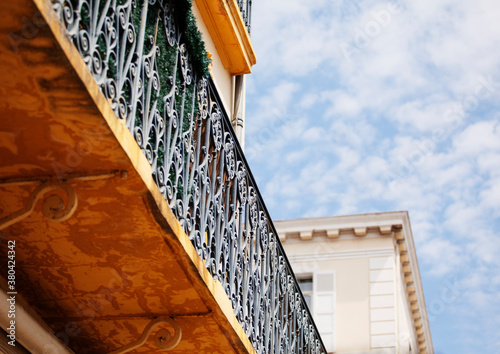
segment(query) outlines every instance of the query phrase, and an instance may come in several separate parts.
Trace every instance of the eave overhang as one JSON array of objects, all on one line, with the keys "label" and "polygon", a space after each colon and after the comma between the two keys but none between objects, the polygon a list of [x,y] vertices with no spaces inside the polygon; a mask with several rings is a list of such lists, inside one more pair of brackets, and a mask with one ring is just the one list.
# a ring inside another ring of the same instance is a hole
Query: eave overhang
[{"label": "eave overhang", "polygon": [[225,68],[233,75],[250,74],[252,66],[256,64],[256,57],[251,42],[250,37],[242,17],[236,0],[194,0],[200,12],[203,20],[213,40],[222,62]]}]

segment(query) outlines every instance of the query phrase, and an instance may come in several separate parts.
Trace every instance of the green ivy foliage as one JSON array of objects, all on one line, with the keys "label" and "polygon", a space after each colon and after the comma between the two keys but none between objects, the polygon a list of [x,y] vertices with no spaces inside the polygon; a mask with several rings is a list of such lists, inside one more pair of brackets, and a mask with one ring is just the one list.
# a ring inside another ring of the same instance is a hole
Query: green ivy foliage
[{"label": "green ivy foliage", "polygon": [[185,37],[180,39],[185,41],[189,53],[190,53],[193,66],[196,72],[201,75],[207,77],[209,76],[209,72],[208,68],[210,64],[210,60],[207,56],[207,52],[205,48],[205,44],[202,38],[202,36],[197,26],[195,17],[192,13],[192,0],[175,0],[176,6],[176,10],[178,13],[179,28]]}]

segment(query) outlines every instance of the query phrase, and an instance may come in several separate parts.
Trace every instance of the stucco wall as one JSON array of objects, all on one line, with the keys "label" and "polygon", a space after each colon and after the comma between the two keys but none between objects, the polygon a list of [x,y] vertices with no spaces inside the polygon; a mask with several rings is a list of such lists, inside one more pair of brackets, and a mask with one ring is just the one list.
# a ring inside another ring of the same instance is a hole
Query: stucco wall
[{"label": "stucco wall", "polygon": [[[392,238],[382,237],[368,237],[370,238],[340,240],[316,239],[305,241],[297,239],[287,240],[284,244],[287,254],[290,258],[293,269],[298,277],[311,276],[315,273],[329,271],[334,272],[336,281],[335,288],[335,334],[336,352],[369,352],[372,347],[372,341],[371,328],[373,324],[371,320],[371,312],[394,312],[394,295],[392,295],[392,309],[370,309],[377,306],[369,303],[379,295],[371,296],[371,288],[375,283],[378,270],[371,270],[369,253],[384,249],[386,253],[393,252]],[[382,281],[394,289],[393,278],[392,281]],[[375,257],[375,259],[385,259],[386,257]],[[395,268],[392,264],[390,272]],[[393,257],[389,262],[394,262]]]}]

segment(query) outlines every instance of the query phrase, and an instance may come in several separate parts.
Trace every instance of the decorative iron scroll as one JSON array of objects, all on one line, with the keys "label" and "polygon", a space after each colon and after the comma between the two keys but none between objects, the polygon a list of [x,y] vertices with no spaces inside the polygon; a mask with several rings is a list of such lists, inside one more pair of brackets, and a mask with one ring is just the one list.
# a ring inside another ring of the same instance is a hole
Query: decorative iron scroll
[{"label": "decorative iron scroll", "polygon": [[52,0],[53,7],[66,27],[69,35],[118,118],[123,119],[151,165],[154,180],[213,277],[221,282],[232,304],[235,315],[258,353],[326,353],[317,329],[313,321],[270,218],[211,79],[197,77],[181,32],[182,20],[175,13],[180,1],[156,0]]},{"label": "decorative iron scroll", "polygon": [[173,334],[165,328],[161,328],[154,334],[154,342],[157,348],[164,351],[172,350],[176,348],[182,339],[182,329],[175,319],[167,316],[161,316],[150,321],[145,328],[140,336],[137,340],[111,352],[108,354],[123,354],[139,348],[145,344],[153,331],[158,327],[164,326],[165,324],[169,324],[173,329]]},{"label": "decorative iron scroll", "polygon": [[[75,212],[78,204],[78,198],[76,192],[69,183],[57,181],[46,181],[42,183],[32,191],[24,207],[17,211],[5,217],[0,219],[0,230],[1,230],[26,218],[33,212],[38,201],[43,198],[42,210],[44,215],[50,220],[57,222],[67,221]],[[63,192],[67,197],[66,203],[58,194],[52,193],[57,190]]]}]

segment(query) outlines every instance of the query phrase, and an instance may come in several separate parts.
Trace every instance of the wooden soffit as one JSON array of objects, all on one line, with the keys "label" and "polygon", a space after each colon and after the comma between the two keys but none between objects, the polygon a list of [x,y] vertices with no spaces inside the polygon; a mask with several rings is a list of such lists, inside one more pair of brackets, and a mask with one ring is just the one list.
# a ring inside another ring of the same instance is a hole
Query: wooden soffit
[{"label": "wooden soffit", "polygon": [[251,72],[251,68],[256,62],[256,57],[251,43],[250,36],[247,30],[238,6],[236,0],[194,0],[201,14],[203,20],[212,38],[225,68],[233,75],[247,74]]}]

